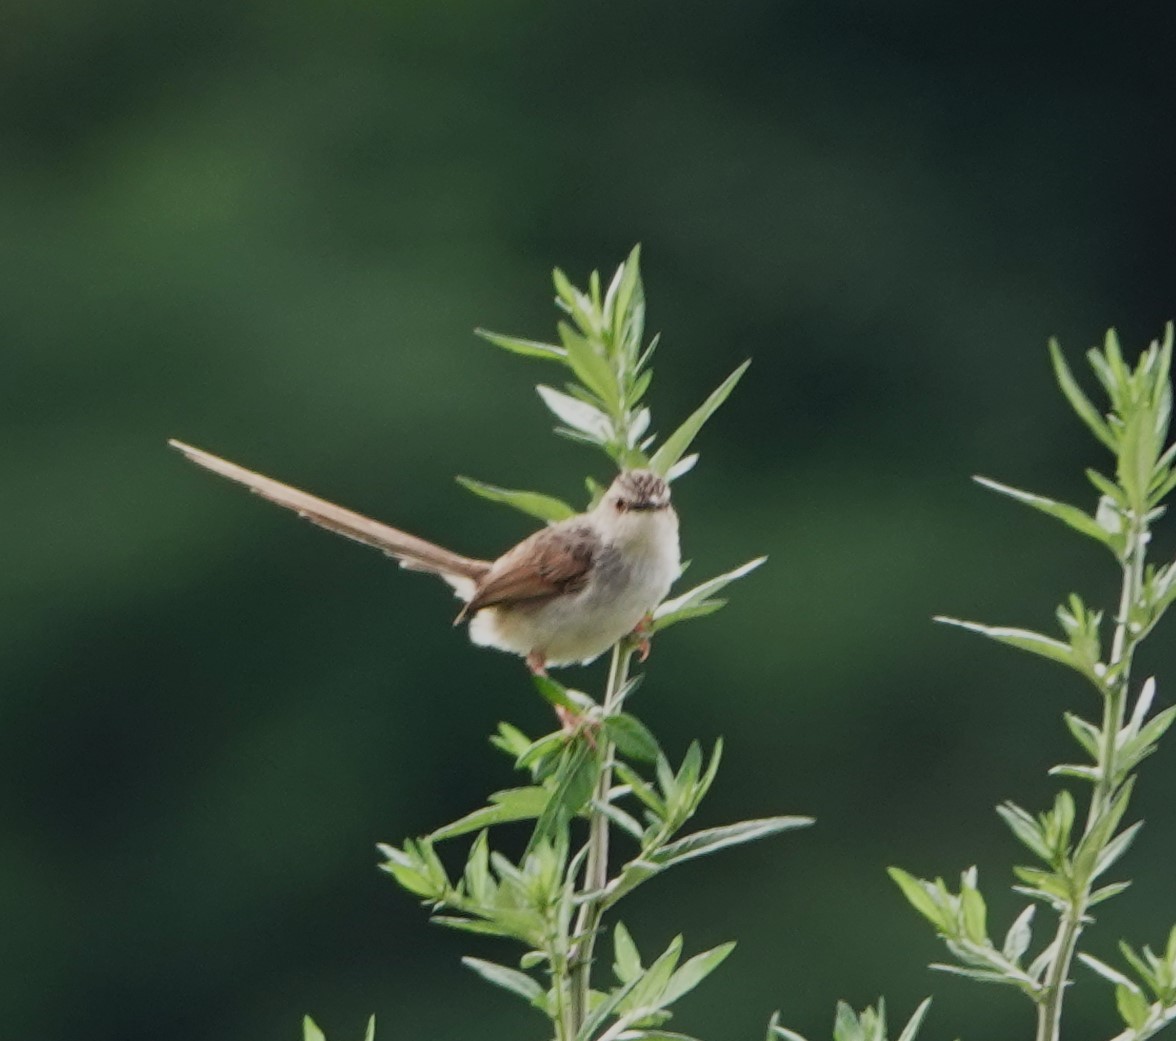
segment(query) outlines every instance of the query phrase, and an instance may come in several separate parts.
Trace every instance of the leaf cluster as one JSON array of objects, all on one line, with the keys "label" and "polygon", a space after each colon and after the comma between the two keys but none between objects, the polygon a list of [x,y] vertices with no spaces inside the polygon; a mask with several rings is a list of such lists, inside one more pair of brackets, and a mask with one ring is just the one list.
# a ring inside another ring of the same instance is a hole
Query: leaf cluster
[{"label": "leaf cluster", "polygon": [[1146,680],[1131,705],[1131,668],[1135,650],[1176,599],[1176,562],[1158,568],[1146,563],[1152,525],[1164,515],[1163,499],[1176,487],[1176,446],[1166,447],[1171,411],[1170,377],[1173,331],[1169,323],[1162,341],[1152,342],[1132,369],[1125,361],[1113,330],[1102,347],[1086,355],[1110,405],[1100,413],[1078,384],[1055,342],[1050,347],[1056,379],[1078,417],[1115,457],[1114,478],[1090,469],[1086,473],[1099,498],[1093,512],[979,477],[981,485],[1054,518],[1110,550],[1122,572],[1122,588],[1109,647],[1101,636],[1105,611],[1091,609],[1074,593],[1056,611],[1062,638],[1020,628],[985,625],[946,617],[937,619],[1070,668],[1085,678],[1101,698],[1101,721],[1094,722],[1067,711],[1065,725],[1090,761],[1056,765],[1050,773],[1091,784],[1085,824],[1079,820],[1074,795],[1062,789],[1049,809],[1035,815],[1009,800],[996,811],[1039,863],[1014,867],[1017,892],[1047,906],[1059,919],[1055,935],[1031,957],[1033,903],[1017,917],[999,948],[987,936],[985,905],[973,869],[964,872],[958,892],[952,892],[940,879],[930,882],[893,867],[891,874],[912,906],[933,924],[958,964],[934,966],[978,980],[1015,986],[1039,1005],[1037,1041],[1056,1041],[1071,962],[1076,955],[1116,984],[1116,1002],[1128,1029],[1117,1041],[1147,1037],[1173,1018],[1172,944],[1166,956],[1126,954],[1141,980],[1139,984],[1077,950],[1092,908],[1126,890],[1129,882],[1102,880],[1134,842],[1143,822],[1123,825],[1139,767],[1176,718],[1176,705],[1149,717],[1157,688],[1153,679]]},{"label": "leaf cluster", "polygon": [[[832,1033],[833,1041],[889,1041],[884,1000],[879,999],[878,1004],[857,1012],[845,1002],[838,1002]],[[894,1041],[913,1041],[932,1001],[928,997],[918,1006],[898,1036]],[[777,1013],[770,1021],[766,1041],[807,1041],[802,1035],[780,1026]]]},{"label": "leaf cluster", "polygon": [[[588,900],[606,912],[640,885],[671,867],[719,850],[812,823],[805,817],[772,817],[680,834],[715,780],[721,756],[721,741],[708,759],[695,741],[675,769],[644,722],[618,707],[608,711],[587,696],[545,676],[535,680],[544,698],[581,714],[577,730],[559,730],[532,740],[510,724],[501,724],[493,742],[532,783],[491,794],[487,804],[421,838],[379,847],[385,859],[381,865],[400,885],[430,905],[434,922],[456,929],[511,939],[525,947],[517,968],[468,957],[464,962],[487,980],[519,996],[557,1022],[568,999],[563,983],[577,955],[576,916]],[[679,964],[683,941],[679,938],[645,968],[628,933],[619,922],[613,930],[617,984],[606,992],[590,992],[590,1013],[572,1036],[578,1041],[672,1037],[658,1029],[669,1016],[668,1007],[723,961],[733,945],[724,945]],[[588,844],[576,848],[577,824],[602,818],[630,840],[631,854],[599,890],[584,888],[583,877]],[[518,820],[534,822],[524,854],[516,861],[491,847],[491,829]],[[438,843],[476,832],[461,873],[451,878],[436,848]],[[598,799],[599,782],[608,770],[618,778]],[[620,705],[637,684],[631,681],[616,702]]]},{"label": "leaf cluster", "polygon": [[[479,329],[477,334],[494,345],[516,354],[555,363],[568,371],[561,388],[540,384],[536,389],[542,401],[559,422],[554,432],[563,437],[602,450],[620,470],[647,466],[671,482],[693,468],[699,456],[688,451],[704,424],[732,392],[750,363],[740,364],[656,449],[657,435],[650,433],[652,412],[644,402],[654,374],[650,362],[658,343],[657,335],[644,344],[645,298],[640,271],[640,248],[635,246],[603,291],[599,272],[592,272],[586,289],[577,288],[559,268],[554,271],[555,303],[564,316],[557,324],[558,343],[532,340]],[[461,476],[457,480],[472,493],[552,523],[576,513],[572,506],[557,497],[531,491],[506,488]],[[592,506],[603,493],[604,487],[589,477],[586,482]]]}]

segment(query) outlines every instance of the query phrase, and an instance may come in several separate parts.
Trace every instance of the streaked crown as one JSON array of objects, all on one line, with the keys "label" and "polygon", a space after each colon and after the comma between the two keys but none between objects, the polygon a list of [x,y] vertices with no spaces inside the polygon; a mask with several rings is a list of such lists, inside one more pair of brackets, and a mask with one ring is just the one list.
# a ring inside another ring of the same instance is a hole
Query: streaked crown
[{"label": "streaked crown", "polygon": [[660,476],[649,470],[643,469],[623,471],[613,482],[606,496],[606,501],[610,501],[616,509],[623,511],[647,511],[664,509],[670,505],[670,489],[666,481]]}]

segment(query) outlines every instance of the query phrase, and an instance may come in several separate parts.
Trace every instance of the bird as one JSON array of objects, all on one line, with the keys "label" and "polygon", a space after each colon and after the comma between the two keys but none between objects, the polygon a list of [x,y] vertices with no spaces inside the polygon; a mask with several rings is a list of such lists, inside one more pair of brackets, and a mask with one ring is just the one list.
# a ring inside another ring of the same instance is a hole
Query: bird
[{"label": "bird", "polygon": [[[467,622],[472,643],[520,655],[533,675],[545,676],[547,668],[588,663],[634,632],[643,635],[652,611],[665,598],[681,570],[678,517],[671,503],[669,483],[649,468],[622,469],[593,508],[540,529],[492,560],[467,557],[171,438],[168,443],[195,464],[246,487],[259,496],[295,512],[316,525],[377,549],[398,560],[402,568],[437,575],[450,585],[464,603],[453,624]],[[642,640],[642,654],[648,654],[648,641]]]}]

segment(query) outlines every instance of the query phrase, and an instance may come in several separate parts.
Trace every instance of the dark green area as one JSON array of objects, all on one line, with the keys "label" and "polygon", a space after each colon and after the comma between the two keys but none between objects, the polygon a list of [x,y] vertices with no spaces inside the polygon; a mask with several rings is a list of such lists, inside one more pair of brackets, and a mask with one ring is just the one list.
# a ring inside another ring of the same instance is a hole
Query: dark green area
[{"label": "dark green area", "polygon": [[[652,329],[664,332],[650,404],[664,433],[746,356],[751,373],[701,436],[702,463],[675,491],[697,577],[770,553],[721,614],[659,637],[634,709],[679,757],[690,738],[726,737],[727,756],[701,823],[780,813],[815,814],[818,827],[687,866],[644,890],[628,926],[644,950],[685,930],[688,952],[738,938],[733,958],[684,1005],[674,1024],[714,1041],[760,1038],[770,1010],[814,1039],[827,1036],[836,998],[861,1006],[884,992],[898,1023],[934,988],[927,1037],[1026,1037],[1032,1012],[1021,998],[926,973],[939,948],[884,874],[890,862],[930,876],[978,863],[998,931],[1019,906],[1005,890],[1017,847],[991,809],[1007,796],[1037,808],[1053,797],[1044,767],[1072,755],[1060,711],[1097,711],[1078,678],[928,621],[935,611],[1043,629],[1070,588],[1098,604],[1117,588],[1109,558],[1056,524],[968,484],[972,471],[1091,506],[1080,468],[1105,460],[1053,387],[1044,341],[1056,333],[1073,360],[1112,323],[1133,350],[1176,314],[1170,16],[1161,5],[1032,4],[1006,16],[940,2],[536,3],[16,1],[0,13],[0,478],[4,498],[0,604],[0,1002],[4,1036],[30,1041],[251,1041],[295,1038],[306,1010],[335,1038],[357,1037],[374,1010],[381,1041],[540,1037],[542,1021],[459,966],[460,953],[500,958],[499,947],[427,926],[423,912],[375,869],[375,842],[423,832],[474,807],[511,772],[485,739],[503,717],[536,734],[553,722],[516,661],[469,647],[442,587],[299,522],[184,464],[163,442],[174,435],[476,555],[491,555],[527,531],[526,520],[463,492],[453,473],[577,499],[585,471],[608,477],[596,456],[556,438],[531,385],[551,374],[472,337],[475,325],[546,339],[553,329],[548,270],[610,269],[641,241]],[[1118,936],[1160,945],[1176,914],[1172,747],[1144,765],[1137,807],[1149,823],[1124,865],[1138,884],[1101,914],[1091,949],[1112,961]],[[1111,990],[1079,967],[1071,1041],[1114,1033]],[[1139,665],[1159,673],[1161,707],[1176,681],[1170,622]],[[603,666],[565,679],[599,686]]]}]

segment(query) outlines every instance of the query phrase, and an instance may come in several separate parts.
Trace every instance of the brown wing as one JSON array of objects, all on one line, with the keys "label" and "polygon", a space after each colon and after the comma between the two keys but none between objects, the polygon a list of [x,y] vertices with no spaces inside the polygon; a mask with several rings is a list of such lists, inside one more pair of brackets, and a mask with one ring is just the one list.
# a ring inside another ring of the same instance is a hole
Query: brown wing
[{"label": "brown wing", "polygon": [[580,522],[571,522],[544,529],[527,538],[495,561],[490,570],[478,583],[474,595],[463,611],[464,616],[493,605],[530,600],[539,600],[580,589],[586,583],[588,572],[599,550],[600,540],[592,528]]},{"label": "brown wing", "polygon": [[173,439],[168,443],[193,462],[211,471],[245,486],[258,495],[276,504],[292,510],[317,525],[378,549],[400,560],[405,567],[436,573],[449,580],[465,580],[466,589],[491,570],[490,562],[463,557],[427,541],[317,497]]}]

